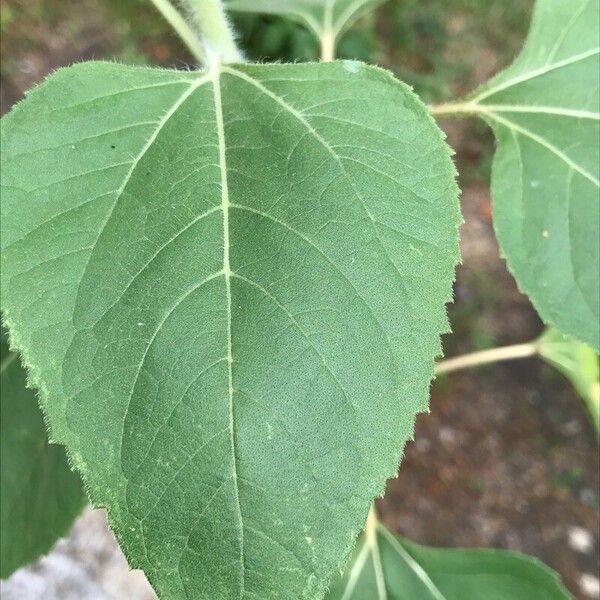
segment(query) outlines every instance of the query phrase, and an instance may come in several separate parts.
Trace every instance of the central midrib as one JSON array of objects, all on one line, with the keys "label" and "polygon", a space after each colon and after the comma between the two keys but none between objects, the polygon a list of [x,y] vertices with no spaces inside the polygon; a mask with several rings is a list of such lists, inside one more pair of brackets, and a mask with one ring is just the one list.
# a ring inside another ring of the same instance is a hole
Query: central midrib
[{"label": "central midrib", "polygon": [[212,72],[214,101],[219,153],[219,164],[221,175],[221,201],[223,232],[223,272],[225,283],[227,311],[227,350],[228,382],[230,443],[232,456],[232,475],[239,527],[240,559],[240,588],[239,599],[243,598],[244,594],[245,568],[244,557],[244,530],[239,491],[237,467],[237,448],[235,430],[234,405],[232,333],[232,306],[231,283],[231,272],[229,252],[230,243],[229,214],[230,207],[227,172],[225,135],[220,80],[221,70],[220,65],[214,65]]}]

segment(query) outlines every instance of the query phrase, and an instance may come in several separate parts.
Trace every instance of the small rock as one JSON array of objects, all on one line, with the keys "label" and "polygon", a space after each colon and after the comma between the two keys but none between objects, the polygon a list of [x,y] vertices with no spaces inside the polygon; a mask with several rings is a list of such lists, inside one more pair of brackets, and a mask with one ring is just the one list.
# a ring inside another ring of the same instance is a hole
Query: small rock
[{"label": "small rock", "polygon": [[439,431],[439,438],[442,443],[446,446],[451,446],[455,444],[457,440],[455,432],[451,428],[447,427],[441,427]]},{"label": "small rock", "polygon": [[595,600],[600,599],[600,580],[595,575],[587,574],[582,574],[579,579],[579,584],[582,591],[587,597]]},{"label": "small rock", "polygon": [[588,553],[592,552],[594,545],[594,540],[592,534],[586,529],[577,526],[573,526],[568,529],[568,542],[571,549],[577,552],[588,554]]},{"label": "small rock", "polygon": [[580,493],[580,498],[583,503],[589,506],[595,506],[597,502],[597,494],[593,489],[589,488],[583,488]]},{"label": "small rock", "polygon": [[425,453],[429,451],[431,447],[431,443],[429,439],[425,437],[419,437],[415,442],[416,449],[421,453]]}]

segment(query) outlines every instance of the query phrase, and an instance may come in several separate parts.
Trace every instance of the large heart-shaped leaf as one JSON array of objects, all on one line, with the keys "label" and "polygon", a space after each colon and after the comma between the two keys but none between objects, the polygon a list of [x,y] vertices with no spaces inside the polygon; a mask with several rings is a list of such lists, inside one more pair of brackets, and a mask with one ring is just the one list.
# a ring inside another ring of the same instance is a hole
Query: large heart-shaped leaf
[{"label": "large heart-shaped leaf", "polygon": [[514,64],[479,90],[460,110],[480,114],[492,125],[499,143],[494,162],[492,181],[495,227],[502,252],[521,289],[528,294],[544,321],[598,349],[600,345],[600,274],[599,110],[600,67],[599,62],[599,0],[538,0],[530,33],[523,51]]},{"label": "large heart-shaped leaf", "polygon": [[0,447],[1,451],[0,474],[0,526],[2,534],[0,538],[0,576],[5,579],[16,569],[34,560],[49,550],[59,537],[66,533],[77,515],[81,512],[86,500],[79,478],[69,468],[63,447],[48,445],[46,438],[46,430],[34,391],[26,387],[26,374],[20,363],[18,355],[9,351],[8,344],[3,329],[0,342]]},{"label": "large heart-shaped leaf", "polygon": [[525,555],[499,550],[461,549],[442,549],[420,546],[393,534],[377,521],[369,524],[356,549],[352,560],[341,577],[334,584],[325,599],[330,600],[530,600],[534,599],[555,600],[568,600],[571,596],[563,586],[557,574],[536,559]]},{"label": "large heart-shaped leaf", "polygon": [[271,0],[226,0],[226,5],[230,10],[248,12],[283,15],[291,17],[303,23],[314,32],[317,37],[322,38],[327,35],[331,35],[335,38],[346,29],[358,18],[367,11],[382,3],[384,0],[279,0],[275,3]]},{"label": "large heart-shaped leaf", "polygon": [[58,72],[3,120],[2,136],[2,302],[12,335],[41,391],[54,438],[65,444],[96,505],[105,507],[132,566],[141,567],[164,598],[318,598],[362,527],[372,498],[383,491],[385,479],[395,474],[405,440],[411,437],[415,413],[426,410],[434,357],[440,352],[439,334],[448,329],[444,303],[450,299],[460,220],[453,166],[439,130],[413,92],[383,71],[356,63],[217,67],[209,73],[172,72],[91,62]]}]

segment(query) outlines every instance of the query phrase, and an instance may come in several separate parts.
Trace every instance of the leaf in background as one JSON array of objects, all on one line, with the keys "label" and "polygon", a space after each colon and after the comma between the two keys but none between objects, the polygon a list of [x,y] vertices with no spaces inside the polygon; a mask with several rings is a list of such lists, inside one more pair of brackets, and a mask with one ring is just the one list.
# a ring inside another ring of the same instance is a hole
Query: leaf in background
[{"label": "leaf in background", "polygon": [[329,35],[335,39],[356,21],[362,15],[384,1],[382,0],[280,0],[276,2],[272,0],[225,0],[226,7],[230,10],[235,11],[283,15],[290,17],[304,24],[315,33],[319,39]]},{"label": "leaf in background", "polygon": [[68,466],[64,448],[48,444],[44,422],[34,392],[26,387],[26,374],[16,354],[9,351],[5,331],[1,331],[0,362],[0,447],[1,451],[0,474],[0,577],[5,578],[18,568],[33,561],[48,551],[61,536],[65,535],[87,501],[79,478]]},{"label": "leaf in background", "polygon": [[105,506],[132,566],[142,568],[164,598],[224,599],[257,597],[318,598],[360,530],[372,500],[396,472],[405,440],[412,436],[415,414],[426,409],[435,356],[440,353],[439,333],[449,330],[445,312],[458,256],[457,229],[460,219],[450,151],[421,101],[388,73],[353,61],[322,64],[223,67],[208,74],[136,68],[92,62],[57,72],[4,119],[2,142],[2,303],[13,338],[41,389],[53,436],[67,447],[96,505]]},{"label": "leaf in background", "polygon": [[587,405],[592,421],[598,434],[600,435],[600,372],[597,353],[593,349],[586,345],[569,339],[556,330],[550,328],[539,338],[539,354],[548,362],[568,378]]},{"label": "leaf in background", "polygon": [[561,583],[557,574],[535,558],[507,551],[470,549],[451,550],[431,548],[415,544],[394,534],[370,517],[366,532],[361,538],[344,574],[335,582],[327,595],[325,600],[531,600],[535,599],[554,600],[567,600],[571,597]]},{"label": "leaf in background", "polygon": [[543,320],[564,332],[599,349],[600,345],[600,275],[599,248],[600,242],[599,143],[599,0],[538,0],[530,33],[523,51],[514,64],[483,87],[468,102],[465,109],[482,115],[492,126],[499,143],[493,165],[492,188],[495,227],[503,255],[521,290],[528,294]]}]

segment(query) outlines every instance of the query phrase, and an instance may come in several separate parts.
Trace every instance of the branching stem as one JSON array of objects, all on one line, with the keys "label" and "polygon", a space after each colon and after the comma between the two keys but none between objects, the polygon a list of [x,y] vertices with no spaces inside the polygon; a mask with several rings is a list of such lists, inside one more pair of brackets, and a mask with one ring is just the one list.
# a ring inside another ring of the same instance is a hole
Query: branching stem
[{"label": "branching stem", "polygon": [[436,375],[479,366],[486,364],[525,358],[537,355],[539,352],[539,344],[537,340],[527,343],[519,344],[491,349],[472,353],[441,361],[437,363],[435,371]]},{"label": "branching stem", "polygon": [[208,63],[218,63],[227,64],[244,62],[244,58],[236,43],[234,35],[221,0],[185,0],[200,36]]}]

